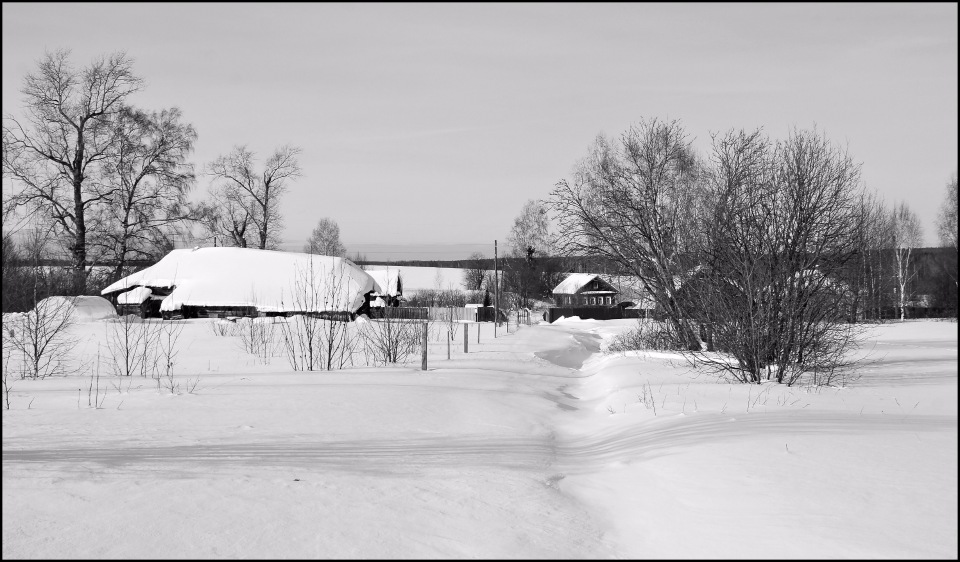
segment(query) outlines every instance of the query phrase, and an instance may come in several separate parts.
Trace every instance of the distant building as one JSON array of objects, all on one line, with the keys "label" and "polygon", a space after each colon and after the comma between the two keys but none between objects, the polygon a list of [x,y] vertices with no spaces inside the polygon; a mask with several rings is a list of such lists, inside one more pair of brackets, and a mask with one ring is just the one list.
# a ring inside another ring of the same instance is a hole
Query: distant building
[{"label": "distant building", "polygon": [[607,307],[617,305],[619,291],[612,285],[597,274],[585,273],[572,273],[552,290],[557,307],[585,307],[590,306]]},{"label": "distant building", "polygon": [[386,269],[369,269],[364,271],[373,278],[376,284],[375,291],[371,294],[370,307],[382,307],[386,306],[395,307],[399,307],[403,294],[403,285],[399,269],[393,268]]}]

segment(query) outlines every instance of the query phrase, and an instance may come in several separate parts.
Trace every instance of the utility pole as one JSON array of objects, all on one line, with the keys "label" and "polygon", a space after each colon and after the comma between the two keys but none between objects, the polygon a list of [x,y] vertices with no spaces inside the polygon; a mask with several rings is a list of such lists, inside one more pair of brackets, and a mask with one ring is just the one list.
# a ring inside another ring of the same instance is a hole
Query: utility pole
[{"label": "utility pole", "polygon": [[494,323],[494,337],[497,337],[498,314],[499,308],[499,291],[498,268],[498,259],[497,240],[495,240],[495,300]]}]

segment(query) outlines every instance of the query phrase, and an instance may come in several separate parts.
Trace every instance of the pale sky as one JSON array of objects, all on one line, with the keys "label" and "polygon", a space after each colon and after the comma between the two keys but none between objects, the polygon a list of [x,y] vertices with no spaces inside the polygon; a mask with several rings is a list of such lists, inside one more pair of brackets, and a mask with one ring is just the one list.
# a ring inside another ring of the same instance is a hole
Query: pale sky
[{"label": "pale sky", "polygon": [[[338,221],[345,244],[488,244],[498,238],[502,249],[512,223],[526,200],[547,197],[556,181],[567,179],[597,134],[617,136],[643,117],[680,119],[704,155],[712,132],[761,126],[772,138],[784,138],[791,127],[817,128],[862,163],[862,181],[892,204],[905,199],[921,218],[927,245],[936,245],[935,218],[951,175],[958,169],[958,4],[568,4],[299,4],[126,4],[108,3],[44,4],[4,2],[3,7],[3,114],[20,115],[22,80],[48,49],[70,48],[74,67],[86,66],[95,56],[126,50],[147,86],[129,101],[148,110],[177,106],[199,134],[193,161],[199,167],[243,143],[262,160],[284,143],[301,147],[303,174],[283,200],[284,240],[299,247],[321,216]],[[209,181],[201,176],[194,199],[205,195]]]}]

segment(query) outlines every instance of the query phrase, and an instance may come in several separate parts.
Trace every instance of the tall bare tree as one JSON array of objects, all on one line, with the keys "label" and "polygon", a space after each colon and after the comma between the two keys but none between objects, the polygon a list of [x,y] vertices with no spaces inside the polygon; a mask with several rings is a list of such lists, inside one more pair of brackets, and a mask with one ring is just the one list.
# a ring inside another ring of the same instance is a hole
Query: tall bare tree
[{"label": "tall bare tree", "polygon": [[507,240],[509,248],[509,258],[504,260],[503,265],[505,290],[516,295],[518,306],[528,306],[531,298],[542,297],[546,290],[547,282],[544,277],[545,266],[549,257],[554,253],[553,235],[550,233],[548,207],[544,201],[527,200],[516,219]]},{"label": "tall bare tree", "polygon": [[893,290],[892,279],[892,257],[889,252],[891,231],[891,214],[882,199],[874,193],[864,192],[861,196],[854,222],[858,251],[851,271],[848,272],[847,280],[854,292],[852,319],[862,318],[878,320],[883,319],[883,310],[890,305]]},{"label": "tall bare tree", "polygon": [[340,239],[340,229],[338,224],[332,219],[325,217],[319,220],[303,248],[305,253],[338,257],[342,257],[346,254],[346,249]]},{"label": "tall bare tree", "polygon": [[464,269],[464,275],[463,284],[467,290],[480,290],[483,286],[487,273],[485,256],[480,252],[473,252],[467,260],[468,267]]},{"label": "tall bare tree", "polygon": [[947,185],[947,192],[941,206],[938,216],[937,223],[938,233],[941,245],[945,247],[952,247],[956,252],[958,249],[958,208],[957,175],[955,171]]},{"label": "tall bare tree", "polygon": [[254,246],[260,249],[274,248],[279,244],[282,222],[279,203],[291,180],[300,176],[301,170],[297,158],[301,151],[298,147],[284,146],[279,148],[266,160],[261,173],[255,169],[254,154],[244,146],[236,146],[229,154],[221,156],[207,166],[207,174],[213,178],[211,189],[213,204],[207,207],[207,227],[221,235],[234,245],[242,247]]},{"label": "tall bare tree", "polygon": [[186,198],[194,182],[193,166],[186,161],[198,136],[192,126],[181,122],[181,111],[175,108],[154,112],[147,112],[127,107],[120,112],[115,122],[117,143],[109,152],[105,181],[111,188],[103,239],[99,241],[103,248],[102,253],[116,262],[114,277],[120,278],[129,259],[156,257],[170,245],[168,237],[172,229],[192,215]]},{"label": "tall bare tree", "polygon": [[906,305],[910,298],[910,285],[917,273],[911,267],[912,250],[921,246],[923,237],[922,228],[918,217],[909,207],[906,202],[902,201],[893,208],[890,221],[891,231],[891,244],[894,251],[895,266],[895,278],[897,286],[897,296],[900,319],[904,320],[906,316]]},{"label": "tall bare tree", "polygon": [[3,119],[3,172],[22,188],[4,202],[4,206],[17,206],[44,215],[56,225],[58,234],[71,254],[80,280],[88,262],[88,231],[100,208],[113,193],[112,187],[100,181],[101,165],[117,142],[116,129],[110,123],[121,110],[128,96],[140,89],[142,82],[133,72],[131,59],[121,52],[97,59],[78,71],[70,65],[68,49],[45,54],[39,62],[36,70],[25,77],[23,89],[26,116],[21,120],[5,115]]},{"label": "tall bare tree", "polygon": [[571,184],[564,180],[557,184],[551,194],[550,206],[556,216],[561,253],[608,258],[638,278],[673,325],[684,346],[698,348],[698,340],[685,319],[687,315],[675,297],[677,286],[675,282],[689,266],[681,260],[688,251],[697,186],[702,180],[702,167],[691,146],[688,136],[679,122],[649,119],[629,128],[616,143],[599,136],[586,159],[580,162]]}]

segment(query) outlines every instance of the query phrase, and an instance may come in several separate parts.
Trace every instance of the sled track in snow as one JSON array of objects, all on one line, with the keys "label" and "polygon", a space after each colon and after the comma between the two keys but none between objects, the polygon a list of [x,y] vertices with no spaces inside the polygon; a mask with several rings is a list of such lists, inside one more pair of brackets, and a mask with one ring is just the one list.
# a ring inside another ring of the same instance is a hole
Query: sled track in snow
[{"label": "sled track in snow", "polygon": [[298,466],[322,469],[400,473],[431,467],[442,468],[497,467],[509,469],[588,471],[616,461],[641,461],[720,441],[761,434],[860,434],[889,431],[957,431],[956,416],[866,415],[845,414],[806,416],[804,412],[778,412],[726,416],[715,414],[676,416],[604,434],[566,437],[549,434],[525,437],[481,436],[436,436],[397,440],[384,439],[335,441],[253,442],[174,445],[86,446],[38,449],[10,445],[2,451],[3,465],[59,463],[98,464],[109,468],[168,467],[179,465],[216,464],[243,466]]}]

